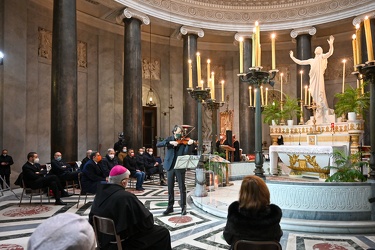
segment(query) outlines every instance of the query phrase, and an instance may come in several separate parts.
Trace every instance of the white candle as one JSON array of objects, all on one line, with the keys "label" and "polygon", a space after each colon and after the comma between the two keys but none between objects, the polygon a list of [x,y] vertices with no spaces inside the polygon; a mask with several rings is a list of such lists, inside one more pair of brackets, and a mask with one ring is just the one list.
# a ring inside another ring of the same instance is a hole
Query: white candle
[{"label": "white candle", "polygon": [[303,89],[302,91],[303,87],[303,72],[301,69],[300,73],[301,75],[300,82],[301,80],[300,85],[300,98],[302,102],[303,99],[302,93]]},{"label": "white candle", "polygon": [[255,66],[256,62],[256,29],[254,26],[253,30],[252,39],[252,67],[255,67],[256,65]]},{"label": "white candle", "polygon": [[360,25],[358,24],[356,24],[356,47],[357,51],[356,55],[357,59],[357,63],[355,64],[361,64],[362,60],[362,56],[361,41],[361,32]]},{"label": "white candle", "polygon": [[280,74],[281,89],[281,101],[283,101],[283,73]]},{"label": "white candle", "polygon": [[207,61],[207,86],[210,87],[210,76],[211,72],[210,67],[210,62],[211,62],[209,58]]},{"label": "white candle", "polygon": [[222,94],[222,102],[224,102],[224,80],[221,81],[222,85],[222,92],[221,90]]},{"label": "white candle", "polygon": [[356,71],[356,66],[358,63],[357,49],[356,46],[356,36],[354,33],[352,36],[352,43],[353,57],[354,67],[354,71]]},{"label": "white candle", "polygon": [[193,88],[192,79],[192,60],[190,59],[188,60],[189,74],[189,88]]},{"label": "white candle", "polygon": [[309,87],[308,92],[308,96],[309,94],[308,101],[308,106],[312,105],[311,104],[311,91]]},{"label": "white candle", "polygon": [[272,69],[276,69],[276,63],[275,48],[275,39],[276,35],[273,33],[271,36],[271,43],[272,59]]},{"label": "white candle", "polygon": [[241,36],[239,39],[239,46],[240,62],[240,73],[243,73],[243,69],[244,71],[243,66],[243,39]]},{"label": "white candle", "polygon": [[258,21],[255,22],[256,36],[256,66],[260,66],[260,26]]},{"label": "white candle", "polygon": [[266,88],[266,99],[265,104],[267,107],[268,103],[268,88]]},{"label": "white candle", "polygon": [[196,55],[197,65],[197,78],[198,86],[202,88],[203,88],[203,85],[201,81],[201,61],[200,54],[199,51]]},{"label": "white candle", "polygon": [[263,86],[260,87],[261,91],[261,105],[264,105],[264,97]]},{"label": "white candle", "polygon": [[308,87],[309,86],[305,85],[305,97],[304,104],[307,105],[307,95]]},{"label": "white candle", "polygon": [[200,82],[200,86],[203,90],[204,88],[204,80],[201,80]]},{"label": "white candle", "polygon": [[[257,100],[256,95],[257,90],[255,87],[253,93],[254,91],[254,105],[253,105],[255,108],[256,104],[256,98]],[[259,90],[259,89],[258,88],[258,90]]]},{"label": "white candle", "polygon": [[344,93],[345,87],[345,69],[346,59],[345,59],[341,62],[343,62],[343,78],[342,89],[342,93]]},{"label": "white candle", "polygon": [[250,102],[249,106],[252,106],[252,88],[253,87],[249,86],[249,104]]},{"label": "white candle", "polygon": [[368,61],[373,61],[374,59],[373,49],[372,40],[371,28],[370,23],[370,19],[366,15],[364,22],[365,33],[367,49]]},{"label": "white candle", "polygon": [[211,75],[211,88],[210,86],[211,90],[211,99],[215,100],[215,85],[214,87],[215,81],[214,72],[212,72]]}]

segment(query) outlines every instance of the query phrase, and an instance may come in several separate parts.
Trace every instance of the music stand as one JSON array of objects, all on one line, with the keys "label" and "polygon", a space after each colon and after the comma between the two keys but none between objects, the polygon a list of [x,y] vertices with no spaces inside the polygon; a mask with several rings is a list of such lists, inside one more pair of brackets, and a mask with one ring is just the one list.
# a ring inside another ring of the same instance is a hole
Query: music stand
[{"label": "music stand", "polygon": [[[6,189],[10,191],[14,194],[17,199],[19,199],[19,198],[16,194],[6,182],[0,175],[0,179],[3,183],[4,186],[5,184]],[[0,190],[1,196],[4,196],[3,191],[4,193],[4,189],[0,186]]]},{"label": "music stand", "polygon": [[174,169],[195,169],[197,166],[199,162],[200,156],[196,155],[185,155],[183,156],[178,156],[176,161]]}]

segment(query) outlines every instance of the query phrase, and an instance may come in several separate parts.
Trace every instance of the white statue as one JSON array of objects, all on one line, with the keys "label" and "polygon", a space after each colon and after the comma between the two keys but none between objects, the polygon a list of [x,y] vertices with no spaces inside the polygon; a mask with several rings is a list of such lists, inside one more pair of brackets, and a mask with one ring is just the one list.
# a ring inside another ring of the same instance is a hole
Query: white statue
[{"label": "white statue", "polygon": [[324,79],[324,74],[327,67],[327,60],[333,53],[334,49],[333,47],[334,37],[331,35],[328,41],[329,47],[330,45],[329,51],[325,54],[323,54],[323,50],[320,46],[315,49],[315,57],[306,60],[302,60],[296,59],[293,55],[293,51],[290,51],[290,56],[292,60],[296,63],[300,65],[310,65],[310,70],[309,74],[310,80],[310,92],[314,102],[315,102],[318,107],[317,110],[317,117],[322,117],[323,121],[321,122],[326,122],[325,113],[329,114],[333,111],[329,109],[326,97]]}]

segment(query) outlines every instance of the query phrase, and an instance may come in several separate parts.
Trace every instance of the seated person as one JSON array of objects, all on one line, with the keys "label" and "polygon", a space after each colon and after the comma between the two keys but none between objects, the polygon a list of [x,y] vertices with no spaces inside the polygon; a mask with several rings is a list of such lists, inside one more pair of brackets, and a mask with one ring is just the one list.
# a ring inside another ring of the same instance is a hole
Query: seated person
[{"label": "seated person", "polygon": [[224,238],[228,244],[230,244],[232,249],[238,240],[271,241],[275,241],[279,242],[283,233],[280,226],[280,222],[282,215],[281,209],[276,205],[270,203],[270,194],[266,183],[260,178],[253,175],[249,175],[244,178],[241,185],[239,197],[239,201],[235,201],[229,206],[228,211],[227,222],[223,234]]},{"label": "seated person", "polygon": [[147,148],[147,153],[145,156],[145,170],[147,175],[152,175],[158,173],[159,175],[160,181],[160,185],[162,186],[166,186],[167,184],[166,185],[164,174],[162,165],[158,163],[153,155],[153,148]]},{"label": "seated person", "polygon": [[47,173],[46,169],[41,168],[39,161],[38,154],[35,152],[30,152],[27,156],[28,161],[22,166],[23,179],[26,187],[34,189],[44,188],[49,187],[53,191],[55,199],[55,205],[67,205],[59,197],[66,197],[71,196],[62,188],[59,178],[55,175],[46,175]]},{"label": "seated person", "polygon": [[145,170],[145,159],[144,150],[143,148],[139,148],[138,152],[136,156],[136,161],[139,169],[144,172]]},{"label": "seated person", "polygon": [[90,160],[87,162],[83,168],[82,173],[81,182],[82,188],[81,192],[84,193],[90,193],[95,194],[97,189],[97,185],[102,181],[106,181],[106,177],[107,177],[104,172],[100,163],[102,159],[102,158],[99,152],[93,151],[91,155],[90,156]]},{"label": "seated person", "polygon": [[59,151],[54,154],[54,159],[52,159],[51,163],[51,167],[50,174],[53,174],[59,177],[60,181],[64,182],[67,181],[74,181],[78,184],[78,172],[74,171],[73,172],[73,168],[62,160],[62,155]]},{"label": "seated person", "polygon": [[133,177],[137,178],[136,186],[136,190],[141,191],[145,190],[144,189],[142,186],[144,181],[145,175],[145,173],[140,170],[137,164],[135,154],[134,156],[134,151],[133,149],[129,149],[128,155],[125,157],[124,162],[124,166],[130,171],[131,175],[131,177]]},{"label": "seated person", "polygon": [[105,157],[103,158],[101,164],[102,162],[103,170],[105,171],[105,175],[108,176],[110,171],[115,165],[119,165],[117,157],[115,155],[115,151],[113,148],[109,148]]},{"label": "seated person", "polygon": [[87,150],[86,155],[86,156],[81,162],[80,170],[82,171],[85,164],[90,160],[90,156],[92,152],[92,150]]},{"label": "seated person", "polygon": [[85,217],[71,213],[60,213],[43,221],[34,231],[29,239],[27,250],[54,249],[87,250],[95,250],[96,248],[95,234],[93,229]]},{"label": "seated person", "polygon": [[[117,233],[120,235],[124,249],[131,250],[154,249],[167,250],[171,250],[171,241],[168,229],[161,226],[155,225],[152,213],[141,203],[135,195],[125,190],[129,178],[130,172],[122,166],[118,165],[110,170],[109,183],[101,183],[98,188],[98,191],[93,202],[89,216],[90,223],[93,224],[93,216],[95,215],[112,219],[114,221]],[[100,234],[98,241],[101,249],[117,249],[115,238],[112,236]]]},{"label": "seated person", "polygon": [[127,155],[127,148],[125,145],[122,149],[122,151],[117,154],[118,159],[119,163],[120,164],[124,165],[124,160]]}]

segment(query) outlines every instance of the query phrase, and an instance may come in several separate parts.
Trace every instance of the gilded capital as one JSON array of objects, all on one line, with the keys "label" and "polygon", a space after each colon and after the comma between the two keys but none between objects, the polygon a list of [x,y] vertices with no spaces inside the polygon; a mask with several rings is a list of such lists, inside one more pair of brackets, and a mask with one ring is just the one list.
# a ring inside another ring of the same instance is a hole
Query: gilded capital
[{"label": "gilded capital", "polygon": [[311,26],[309,27],[300,28],[292,30],[290,34],[292,38],[296,38],[298,35],[307,34],[311,35],[312,36],[316,34],[316,28]]},{"label": "gilded capital", "polygon": [[234,37],[236,41],[240,41],[239,40],[241,37],[245,39],[246,38],[252,38],[253,32],[239,32],[237,33],[236,33]]},{"label": "gilded capital", "polygon": [[116,19],[117,23],[121,24],[125,18],[134,18],[139,20],[143,22],[142,23],[146,25],[150,24],[150,20],[148,16],[143,13],[140,12],[130,8],[125,8],[120,15],[116,17]]}]

